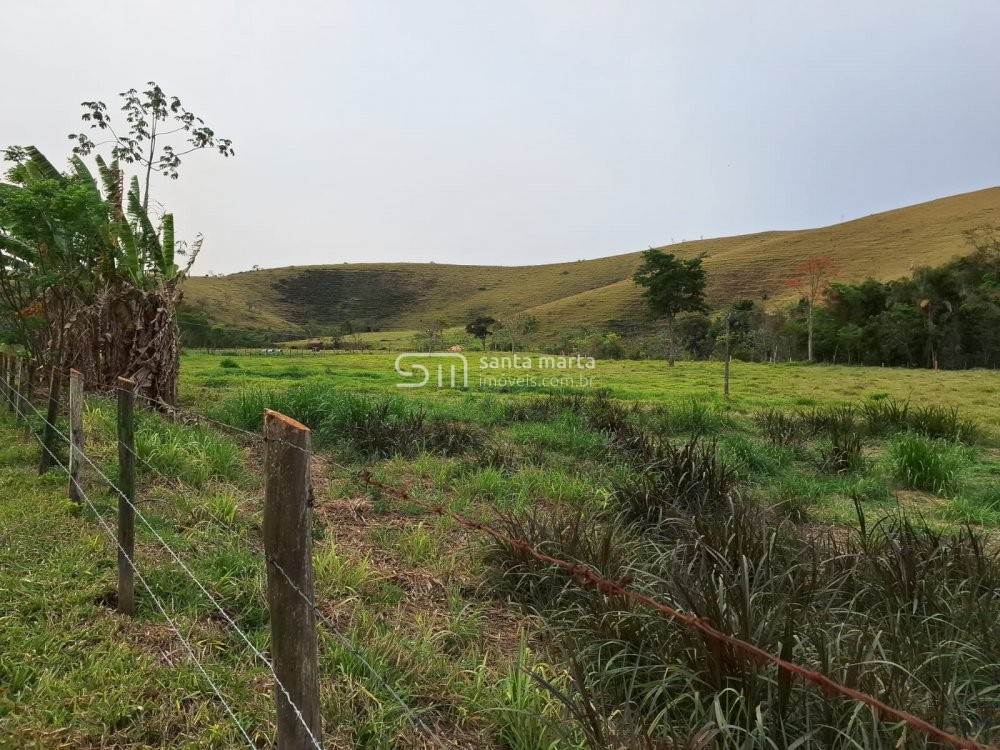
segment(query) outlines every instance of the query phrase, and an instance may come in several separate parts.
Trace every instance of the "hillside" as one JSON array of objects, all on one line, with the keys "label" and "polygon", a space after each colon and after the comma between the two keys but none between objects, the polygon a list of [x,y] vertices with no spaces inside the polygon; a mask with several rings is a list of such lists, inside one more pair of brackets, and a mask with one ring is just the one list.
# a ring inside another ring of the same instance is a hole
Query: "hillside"
[{"label": "hillside", "polygon": [[[395,263],[354,264],[290,267],[239,273],[223,277],[193,277],[185,283],[186,303],[204,311],[210,320],[232,326],[303,332],[306,326],[339,324],[347,320],[371,330],[412,330],[439,317],[457,325],[479,314],[495,315],[524,310],[536,316],[547,333],[574,329],[582,325],[625,326],[643,321],[639,291],[630,279],[641,260],[640,251],[592,260],[522,267]],[[790,296],[783,283],[797,263],[808,257],[830,256],[839,267],[838,280],[857,281],[869,276],[884,280],[905,276],[915,266],[941,264],[967,251],[964,231],[986,224],[1000,223],[1000,186],[923,203],[817,229],[769,232],[680,243],[663,248],[684,258],[706,252],[709,302],[719,305],[737,297],[772,301]]]}]

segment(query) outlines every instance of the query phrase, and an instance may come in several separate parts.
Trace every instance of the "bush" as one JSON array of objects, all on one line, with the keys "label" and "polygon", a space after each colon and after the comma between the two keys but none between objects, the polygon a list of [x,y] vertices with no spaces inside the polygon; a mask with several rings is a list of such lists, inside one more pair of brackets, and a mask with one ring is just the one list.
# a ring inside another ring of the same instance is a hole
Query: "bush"
[{"label": "bush", "polygon": [[967,463],[965,453],[958,445],[913,434],[898,437],[890,443],[888,455],[894,477],[907,489],[921,490],[941,494],[947,494],[954,490],[957,484],[959,473]]},{"label": "bush", "polygon": [[239,369],[240,365],[233,359],[229,358],[225,358],[219,362],[219,368],[230,369]]}]

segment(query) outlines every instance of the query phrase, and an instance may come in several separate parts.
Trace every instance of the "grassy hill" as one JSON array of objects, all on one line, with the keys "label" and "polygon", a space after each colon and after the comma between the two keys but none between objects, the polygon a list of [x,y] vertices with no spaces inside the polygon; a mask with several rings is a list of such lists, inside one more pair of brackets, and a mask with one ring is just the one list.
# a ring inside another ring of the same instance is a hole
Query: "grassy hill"
[{"label": "grassy hill", "polygon": [[[333,325],[347,320],[374,330],[412,330],[439,317],[458,325],[479,314],[497,315],[523,310],[537,316],[545,333],[576,329],[582,325],[622,327],[642,323],[643,312],[638,290],[630,279],[641,261],[640,251],[592,260],[520,267],[401,263],[350,264],[290,267],[238,273],[223,277],[193,277],[185,283],[186,303],[204,311],[212,321],[234,326],[305,332],[309,325]],[[720,305],[739,297],[773,301],[790,296],[783,283],[797,263],[811,256],[830,256],[839,267],[838,280],[855,281],[870,276],[883,280],[906,276],[916,266],[941,264],[968,250],[963,232],[985,224],[1000,223],[1000,186],[923,203],[817,229],[769,232],[672,244],[665,249],[685,258],[706,252],[709,302]]]}]

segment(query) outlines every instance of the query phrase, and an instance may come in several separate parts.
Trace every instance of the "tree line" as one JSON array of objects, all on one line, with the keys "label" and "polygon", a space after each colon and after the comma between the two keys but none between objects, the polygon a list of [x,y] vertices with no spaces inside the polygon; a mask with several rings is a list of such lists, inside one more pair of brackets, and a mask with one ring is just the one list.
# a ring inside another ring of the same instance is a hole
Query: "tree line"
[{"label": "tree line", "polygon": [[614,332],[581,331],[565,337],[554,348],[579,349],[610,358],[664,357],[672,364],[678,348],[692,359],[733,358],[760,362],[799,360],[846,364],[954,369],[1000,367],[1000,228],[987,226],[965,232],[969,253],[941,266],[916,268],[909,277],[884,282],[870,278],[858,283],[836,282],[837,266],[829,257],[805,259],[792,270],[786,284],[802,295],[793,304],[770,310],[750,299],[736,299],[718,313],[709,314],[705,298],[706,274],[702,256],[683,260],[655,248],[645,252],[642,266],[634,277],[653,318],[664,322],[663,336],[627,337]]}]

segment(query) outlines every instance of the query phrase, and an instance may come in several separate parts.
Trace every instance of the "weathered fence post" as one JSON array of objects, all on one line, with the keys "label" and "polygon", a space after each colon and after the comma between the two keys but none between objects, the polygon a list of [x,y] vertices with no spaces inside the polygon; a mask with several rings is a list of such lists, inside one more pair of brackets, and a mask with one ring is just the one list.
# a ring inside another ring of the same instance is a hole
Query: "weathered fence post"
[{"label": "weathered fence post", "polygon": [[9,386],[10,382],[9,375],[9,359],[7,353],[0,353],[0,374],[4,378],[0,385],[0,397],[6,399],[10,399],[10,403],[13,403],[11,390]]},{"label": "weathered fence post", "polygon": [[134,449],[134,382],[120,376],[117,380],[117,397],[118,401],[117,420],[119,467],[118,487],[120,492],[118,502],[118,612],[130,616],[135,615],[134,561],[134,530],[135,472]]},{"label": "weathered fence post", "polygon": [[53,365],[51,372],[45,421],[43,428],[42,450],[39,465],[38,473],[43,474],[55,465],[56,420],[58,416],[59,398],[62,380],[62,374],[59,367]]},{"label": "weathered fence post", "polygon": [[266,443],[263,540],[266,559],[268,608],[270,612],[273,662],[276,677],[283,687],[275,686],[277,717],[277,746],[285,750],[304,750],[322,744],[318,666],[318,655],[312,558],[312,515],[309,459],[310,430],[299,423],[271,410],[264,410],[264,431]]},{"label": "weathered fence post", "polygon": [[83,503],[83,491],[82,487],[84,455],[83,411],[83,375],[73,368],[69,372],[70,451],[69,460],[69,477],[68,496],[71,501],[78,503]]},{"label": "weathered fence post", "polygon": [[15,386],[15,392],[13,395],[14,402],[15,416],[19,418],[26,413],[27,408],[26,397],[23,395],[27,387],[27,380],[28,364],[23,357],[17,357],[17,368]]}]

